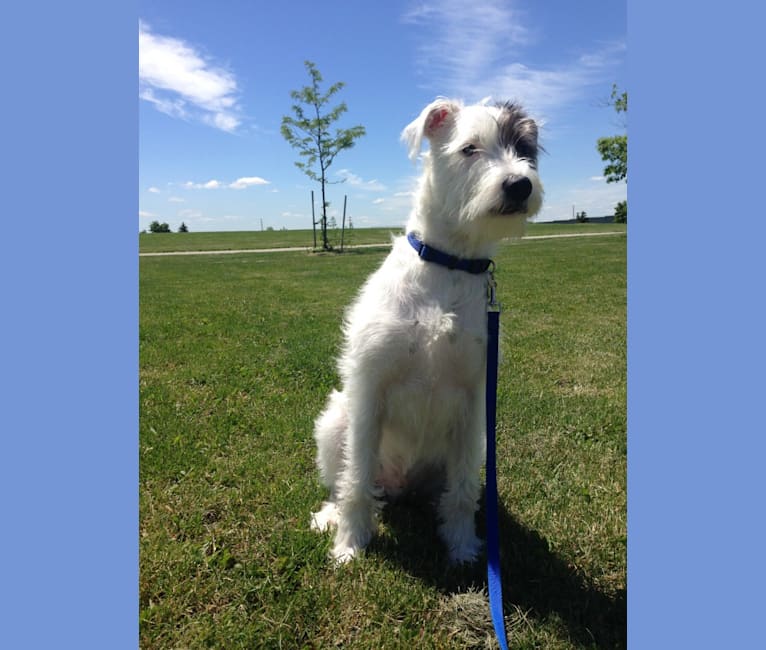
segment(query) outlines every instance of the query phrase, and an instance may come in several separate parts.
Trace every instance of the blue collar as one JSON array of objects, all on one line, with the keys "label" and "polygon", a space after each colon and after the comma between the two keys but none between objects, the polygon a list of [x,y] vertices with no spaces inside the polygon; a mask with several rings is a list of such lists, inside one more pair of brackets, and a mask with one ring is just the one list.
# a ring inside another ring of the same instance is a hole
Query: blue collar
[{"label": "blue collar", "polygon": [[428,262],[432,262],[450,269],[455,269],[467,272],[473,274],[480,274],[485,272],[495,263],[490,259],[463,259],[448,254],[427,245],[417,237],[413,232],[407,233],[407,238],[410,244],[416,251],[421,259]]}]

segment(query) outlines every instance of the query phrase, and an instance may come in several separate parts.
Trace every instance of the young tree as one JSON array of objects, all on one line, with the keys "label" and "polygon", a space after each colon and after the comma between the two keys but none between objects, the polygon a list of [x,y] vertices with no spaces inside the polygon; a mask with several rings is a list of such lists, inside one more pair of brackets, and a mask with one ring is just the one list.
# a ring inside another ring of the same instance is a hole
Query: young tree
[{"label": "young tree", "polygon": [[185,233],[189,232],[189,230],[185,223],[183,221],[178,230],[179,233]]},{"label": "young tree", "polygon": [[291,91],[291,97],[296,102],[292,107],[294,116],[283,116],[281,130],[282,135],[304,160],[295,163],[309,178],[320,183],[322,195],[322,210],[320,219],[323,247],[326,251],[332,248],[328,239],[328,233],[326,185],[330,183],[327,177],[327,171],[339,152],[354,146],[355,140],[366,134],[365,128],[360,125],[347,129],[337,128],[332,135],[329,128],[348,110],[344,101],[333,108],[326,107],[328,103],[336,93],[344,87],[344,82],[336,82],[325,92],[321,92],[320,85],[323,79],[314,62],[305,61],[305,66],[311,78],[311,84],[297,91]]}]

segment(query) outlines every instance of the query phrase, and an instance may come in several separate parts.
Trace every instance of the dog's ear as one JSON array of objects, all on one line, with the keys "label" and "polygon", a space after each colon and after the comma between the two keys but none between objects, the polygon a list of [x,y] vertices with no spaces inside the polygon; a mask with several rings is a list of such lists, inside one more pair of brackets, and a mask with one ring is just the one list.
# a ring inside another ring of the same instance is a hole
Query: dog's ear
[{"label": "dog's ear", "polygon": [[439,98],[424,108],[420,115],[402,131],[401,138],[407,145],[410,159],[414,161],[420,152],[423,136],[427,137],[432,143],[436,141],[444,141],[448,138],[455,121],[457,113],[461,110],[461,104],[457,101],[444,98]]}]

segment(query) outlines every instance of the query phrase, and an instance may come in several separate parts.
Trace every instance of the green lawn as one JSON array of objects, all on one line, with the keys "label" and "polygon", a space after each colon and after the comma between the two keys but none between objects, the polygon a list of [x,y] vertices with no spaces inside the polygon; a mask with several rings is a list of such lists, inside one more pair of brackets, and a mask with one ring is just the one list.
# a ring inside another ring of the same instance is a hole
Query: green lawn
[{"label": "green lawn", "polygon": [[[287,230],[281,231],[211,232],[172,233],[139,233],[139,251],[143,253],[210,250],[239,250],[296,247],[313,249],[313,235],[311,230]],[[553,234],[587,232],[625,231],[625,224],[557,224],[543,223],[528,225],[527,235]],[[345,232],[344,245],[380,244],[388,244],[392,234],[399,234],[400,228],[383,228],[355,229]],[[339,247],[340,237],[339,233],[333,233],[333,242]]]},{"label": "green lawn", "polygon": [[[240,250],[297,247],[313,249],[313,234],[311,230],[286,230],[280,231],[211,232],[169,233],[139,233],[139,249],[141,253],[199,250]],[[386,228],[358,229],[345,232],[344,245],[380,243],[389,243],[392,233],[398,234],[399,228]],[[337,233],[337,242],[333,241],[339,248],[341,234]],[[320,234],[317,233],[318,243],[321,248]]]},{"label": "green lawn", "polygon": [[[492,629],[484,595],[486,565],[450,568],[434,530],[434,512],[418,504],[403,504],[384,512],[379,534],[361,559],[335,570],[326,560],[331,538],[309,531],[309,515],[326,495],[315,472],[312,423],[337,379],[334,364],[343,309],[386,252],[364,249],[341,255],[280,254],[142,258],[140,265],[140,639],[141,648],[491,648]],[[501,544],[507,624],[512,648],[625,648],[626,625],[626,236],[610,236],[520,241],[505,246],[496,257],[500,298],[505,305],[498,401],[498,482],[501,507]],[[232,235],[231,248],[247,248]],[[175,235],[146,235],[143,242]],[[476,520],[483,536],[483,509]]]}]

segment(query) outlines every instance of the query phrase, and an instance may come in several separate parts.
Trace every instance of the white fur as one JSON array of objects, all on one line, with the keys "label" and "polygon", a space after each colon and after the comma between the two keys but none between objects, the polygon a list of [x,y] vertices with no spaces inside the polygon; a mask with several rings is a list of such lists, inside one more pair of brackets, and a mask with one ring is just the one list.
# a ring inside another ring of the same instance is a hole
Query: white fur
[{"label": "white fur", "polygon": [[[475,533],[474,517],[480,492],[480,474],[484,453],[484,396],[486,345],[486,277],[421,261],[404,237],[397,237],[385,262],[367,281],[345,317],[345,345],[338,365],[344,389],[331,393],[326,408],[316,421],[317,462],[323,482],[331,489],[330,498],[312,518],[312,527],[319,530],[338,526],[331,554],[340,563],[354,557],[373,537],[382,494],[396,495],[406,488],[420,467],[435,465],[445,469],[446,482],[438,504],[439,531],[453,562],[472,561],[482,546]],[[440,99],[429,105],[402,133],[413,160],[419,153],[423,136],[430,140],[430,153],[425,153],[423,174],[408,225],[424,242],[445,252],[465,258],[490,257],[501,237],[520,235],[526,219],[540,209],[543,191],[535,167],[499,143],[497,119],[502,108],[480,105],[466,107],[454,100]],[[534,187],[523,212],[501,215],[502,183],[510,174],[529,177]],[[479,152],[469,157],[460,152],[469,143]]]}]

